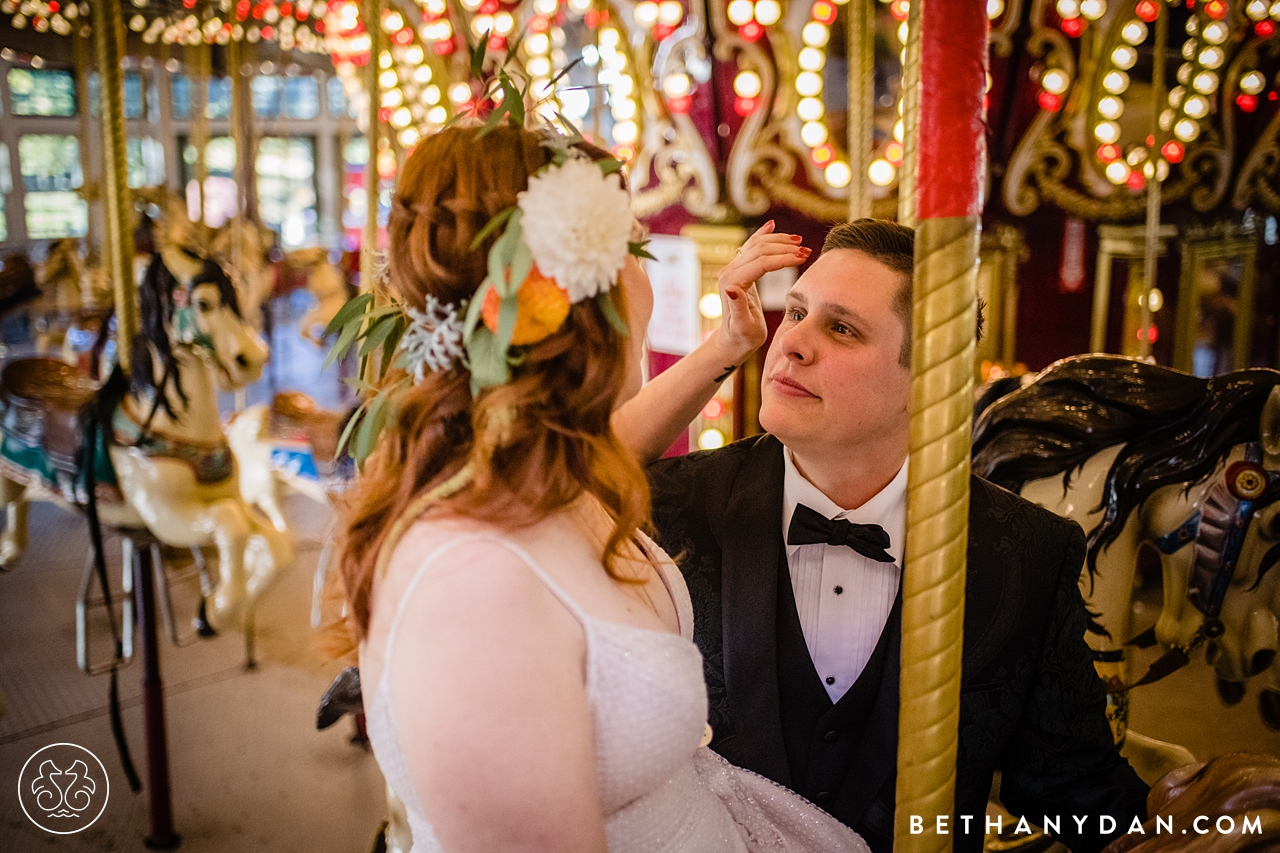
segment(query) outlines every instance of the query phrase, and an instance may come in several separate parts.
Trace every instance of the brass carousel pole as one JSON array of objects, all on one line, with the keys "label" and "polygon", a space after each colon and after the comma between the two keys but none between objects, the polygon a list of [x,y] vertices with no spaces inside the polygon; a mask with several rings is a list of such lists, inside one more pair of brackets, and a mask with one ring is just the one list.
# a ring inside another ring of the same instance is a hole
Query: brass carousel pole
[{"label": "brass carousel pole", "polygon": [[89,108],[89,80],[94,66],[94,51],[90,26],[77,23],[73,37],[73,49],[76,74],[76,99],[80,106],[78,110],[79,156],[82,173],[82,193],[90,209],[85,243],[92,251],[97,247],[100,254],[105,254],[101,248],[101,237],[95,208],[100,198],[99,188],[93,180],[92,119]]},{"label": "brass carousel pole", "polygon": [[[984,112],[988,20],[985,0],[913,0],[910,14],[919,16],[919,114],[914,211],[919,220],[916,229],[907,529],[904,570],[895,849],[899,853],[951,851],[953,834],[939,834],[934,816],[951,815],[947,830],[954,833],[954,803],[969,501],[969,457],[976,322],[976,291],[986,150]],[[926,825],[911,832],[911,815],[925,815]]]},{"label": "brass carousel pole", "polygon": [[96,57],[100,82],[100,114],[102,125],[104,209],[105,235],[103,259],[112,281],[117,322],[118,357],[121,369],[127,373],[129,369],[129,345],[138,327],[133,270],[133,236],[130,224],[126,136],[123,102],[123,82],[120,65],[123,57],[124,31],[120,0],[94,0],[92,17],[95,34]]},{"label": "brass carousel pole", "polygon": [[921,46],[921,8],[924,0],[911,0],[908,10],[908,37],[903,49],[905,57],[903,63],[900,83],[902,94],[901,99],[903,107],[903,161],[900,170],[898,220],[901,224],[914,228],[917,222],[917,200],[916,195],[918,163],[918,128],[921,104],[920,81]]},{"label": "brass carousel pole", "polygon": [[365,22],[365,31],[369,38],[370,59],[364,70],[364,84],[368,96],[367,109],[367,139],[369,150],[364,176],[364,186],[366,194],[366,215],[362,233],[360,257],[360,285],[362,291],[372,291],[377,248],[380,180],[378,166],[381,95],[379,81],[382,25],[381,20],[382,0],[362,0],[361,15]]},{"label": "brass carousel pole", "polygon": [[[134,241],[130,223],[121,60],[124,54],[124,26],[120,0],[93,0],[92,10],[100,88],[100,113],[102,122],[105,232],[105,259],[113,284],[120,369],[128,373],[130,346],[138,327],[133,270]],[[173,828],[163,686],[160,669],[156,630],[153,576],[156,567],[151,546],[135,550],[132,567],[143,650],[143,710],[147,744],[150,832],[143,843],[151,850],[175,849],[182,841]]]},{"label": "brass carousel pole", "polygon": [[193,173],[197,188],[198,214],[196,219],[197,229],[203,242],[207,242],[206,207],[206,185],[208,176],[207,161],[207,148],[209,143],[208,114],[208,90],[211,74],[211,47],[202,41],[197,45],[188,48],[190,63],[188,79],[189,90],[190,139],[195,155]]},{"label": "brass carousel pole", "polygon": [[853,176],[850,184],[849,205],[849,220],[872,216],[871,184],[868,170],[872,155],[875,104],[874,63],[875,7],[871,2],[846,3],[844,10],[848,18],[847,39],[848,76],[848,157]]},{"label": "brass carousel pole", "polygon": [[1147,193],[1143,277],[1143,294],[1141,300],[1141,322],[1139,328],[1140,356],[1145,359],[1151,358],[1152,344],[1150,332],[1152,320],[1150,296],[1157,283],[1157,273],[1162,184],[1155,165],[1160,147],[1159,117],[1165,97],[1165,65],[1168,35],[1168,16],[1165,9],[1158,6],[1159,14],[1155,22],[1155,31],[1151,90],[1152,106],[1150,155],[1143,166],[1147,184]]}]

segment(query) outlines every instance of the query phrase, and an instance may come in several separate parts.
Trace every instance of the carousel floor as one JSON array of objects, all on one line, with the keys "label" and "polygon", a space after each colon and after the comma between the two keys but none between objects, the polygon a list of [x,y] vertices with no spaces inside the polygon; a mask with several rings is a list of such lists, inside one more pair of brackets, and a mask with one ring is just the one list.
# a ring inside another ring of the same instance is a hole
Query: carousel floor
[{"label": "carousel floor", "polygon": [[[301,496],[290,497],[285,515],[298,538],[295,564],[262,598],[257,617],[257,668],[245,671],[243,643],[237,635],[221,636],[178,649],[163,639],[161,649],[171,765],[174,824],[184,851],[278,851],[282,853],[356,853],[367,850],[385,811],[382,779],[370,753],[353,743],[350,717],[322,732],[314,728],[318,699],[341,667],[323,661],[313,649],[309,615],[312,577],[329,513]],[[110,732],[107,708],[108,676],[88,677],[76,667],[73,601],[89,544],[85,522],[48,505],[35,505],[30,516],[32,549],[17,568],[0,576],[0,686],[8,709],[0,721],[0,778],[7,793],[0,800],[0,851],[142,851],[149,824],[147,792],[130,793]],[[28,822],[9,790],[27,758],[38,749],[55,742],[77,743],[96,753],[110,773],[110,799],[103,817],[82,833],[64,837],[49,835]],[[124,721],[134,762],[146,781],[140,653],[119,675]],[[190,615],[194,590],[175,596],[178,612]],[[119,550],[108,543],[113,577],[118,579]]]},{"label": "carousel floor", "polygon": [[[332,514],[300,494],[286,497],[284,512],[297,541],[294,566],[265,593],[257,610],[257,668],[245,670],[245,649],[239,635],[219,636],[178,649],[161,636],[161,663],[165,687],[174,823],[187,853],[250,851],[268,853],[360,853],[367,850],[386,811],[382,778],[369,751],[352,743],[353,723],[349,717],[323,732],[315,729],[317,702],[340,668],[315,652],[310,619],[312,577]],[[0,851],[142,851],[149,828],[148,792],[130,793],[111,735],[108,712],[108,676],[87,676],[76,667],[74,603],[89,544],[86,522],[47,504],[31,506],[29,552],[12,571],[0,573],[0,693],[7,708],[0,720]],[[89,747],[101,760],[110,774],[110,799],[102,818],[82,833],[59,837],[38,830],[23,814],[11,789],[28,757],[38,749],[62,741]],[[307,309],[305,293],[275,303],[275,373],[248,390],[248,403],[269,401],[271,386],[308,391],[324,407],[337,407],[340,393],[334,366],[321,374],[322,351],[298,337],[294,319]],[[147,783],[141,698],[141,650],[119,679],[125,726],[134,762]],[[173,590],[178,621],[184,628],[197,599],[194,581]],[[108,539],[109,567],[118,589],[120,548]],[[98,641],[107,638],[105,620],[97,619]],[[95,654],[110,653],[101,644]]]}]

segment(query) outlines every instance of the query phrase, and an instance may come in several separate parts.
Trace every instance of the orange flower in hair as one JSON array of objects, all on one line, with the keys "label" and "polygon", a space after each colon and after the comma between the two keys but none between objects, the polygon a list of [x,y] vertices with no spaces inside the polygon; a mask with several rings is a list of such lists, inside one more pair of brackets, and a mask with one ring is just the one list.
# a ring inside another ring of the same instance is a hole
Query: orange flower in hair
[{"label": "orange flower in hair", "polygon": [[[560,287],[555,280],[544,275],[534,266],[517,293],[518,312],[511,345],[528,345],[542,341],[561,328],[569,313],[570,301],[567,292]],[[490,288],[485,295],[482,307],[482,316],[485,326],[495,335],[498,330],[498,321],[501,299],[496,289]]]}]

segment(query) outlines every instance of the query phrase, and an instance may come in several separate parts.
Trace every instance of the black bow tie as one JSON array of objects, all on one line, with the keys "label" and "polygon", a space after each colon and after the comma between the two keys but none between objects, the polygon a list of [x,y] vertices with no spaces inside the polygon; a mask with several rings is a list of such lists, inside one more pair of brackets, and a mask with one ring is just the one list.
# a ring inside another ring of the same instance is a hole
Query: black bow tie
[{"label": "black bow tie", "polygon": [[804,505],[797,505],[788,530],[787,545],[828,544],[834,546],[847,546],[863,556],[878,562],[893,562],[894,558],[885,551],[890,544],[890,537],[883,528],[875,524],[858,524],[842,519],[832,520]]}]

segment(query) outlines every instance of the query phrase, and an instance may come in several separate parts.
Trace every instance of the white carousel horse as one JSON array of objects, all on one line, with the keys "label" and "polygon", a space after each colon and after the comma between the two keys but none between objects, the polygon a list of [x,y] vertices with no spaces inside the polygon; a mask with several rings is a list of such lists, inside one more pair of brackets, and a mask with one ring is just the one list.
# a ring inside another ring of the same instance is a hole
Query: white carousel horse
[{"label": "white carousel horse", "polygon": [[[215,547],[218,554],[218,579],[206,602],[207,616],[216,629],[238,624],[274,575],[293,559],[290,537],[246,505],[240,495],[235,461],[220,427],[216,391],[237,389],[259,378],[267,356],[266,346],[240,316],[234,287],[218,265],[168,245],[156,256],[139,289],[141,327],[131,346],[133,371],[127,391],[114,376],[100,394],[99,403],[110,411],[107,470],[93,466],[99,484],[116,481],[122,502],[98,501],[98,513],[107,525],[128,528],[146,527],[161,543],[180,548]],[[88,499],[79,471],[58,471],[45,464],[47,428],[25,430],[6,377],[18,362],[6,367],[4,442],[0,449],[0,499],[6,500],[9,523],[0,539],[0,562],[15,559],[25,545],[25,500],[44,497],[65,505]],[[86,380],[63,376],[63,385],[84,387]],[[102,402],[114,390],[123,398]],[[30,396],[57,391],[47,388]]]},{"label": "white carousel horse", "polygon": [[258,330],[262,330],[265,310],[269,305],[274,288],[275,269],[269,259],[269,253],[274,243],[274,233],[269,229],[239,216],[229,220],[212,235],[211,252],[225,265],[234,270],[233,278],[246,319]]},{"label": "white carousel horse", "polygon": [[[1280,640],[1276,573],[1270,571],[1280,559],[1280,371],[1244,370],[1207,380],[1139,361],[1109,356],[1080,356],[1054,364],[1028,386],[992,404],[976,422],[973,471],[1081,524],[1089,539],[1081,590],[1093,619],[1087,638],[1108,689],[1108,710],[1118,742],[1125,740],[1128,690],[1184,665],[1202,644],[1217,674],[1220,694],[1227,703],[1240,700],[1243,680],[1265,673],[1272,679],[1262,698],[1263,720],[1280,728],[1280,667],[1275,666]],[[1164,603],[1154,629],[1135,637],[1132,622],[1133,593],[1139,548],[1152,546],[1161,558]],[[1155,642],[1167,653],[1142,679],[1131,674],[1126,647]]]}]

